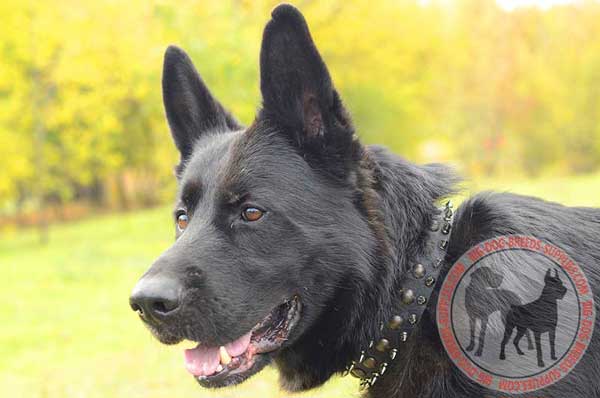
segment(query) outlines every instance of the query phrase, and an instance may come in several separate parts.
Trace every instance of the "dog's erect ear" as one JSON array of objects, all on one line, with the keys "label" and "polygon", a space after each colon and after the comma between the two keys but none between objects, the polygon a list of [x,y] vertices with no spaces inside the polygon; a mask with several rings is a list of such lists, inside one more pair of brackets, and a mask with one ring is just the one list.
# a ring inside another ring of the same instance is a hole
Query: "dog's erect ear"
[{"label": "dog's erect ear", "polygon": [[165,54],[164,60],[162,82],[164,107],[173,138],[183,160],[187,159],[192,153],[194,141],[205,132],[217,130],[225,131],[236,130],[241,128],[237,122],[211,94],[200,77],[187,54],[182,50],[174,46],[169,46]]},{"label": "dog's erect ear", "polygon": [[263,107],[259,117],[275,121],[296,134],[295,138],[299,144],[319,140],[331,143],[353,136],[350,121],[332,84],[329,73],[312,39],[305,20],[301,13],[291,5],[284,4],[275,8],[272,13],[272,18],[265,27],[260,57],[261,90],[263,99]]}]

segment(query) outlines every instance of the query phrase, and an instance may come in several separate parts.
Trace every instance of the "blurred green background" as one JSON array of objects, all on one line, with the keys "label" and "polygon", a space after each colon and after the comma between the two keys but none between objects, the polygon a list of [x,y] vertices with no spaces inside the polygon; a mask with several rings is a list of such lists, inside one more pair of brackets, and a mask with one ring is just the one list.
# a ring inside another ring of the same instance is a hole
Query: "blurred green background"
[{"label": "blurred green background", "polygon": [[[200,389],[184,370],[181,348],[163,347],[153,340],[127,306],[128,293],[139,276],[172,241],[174,233],[168,204],[173,198],[175,183],[172,170],[178,159],[163,115],[160,85],[162,54],[171,42],[187,50],[212,92],[245,124],[251,123],[260,100],[257,69],[261,32],[276,1],[82,1],[58,0],[53,2],[0,0],[0,271],[3,282],[0,292],[0,397],[281,397],[273,370],[265,371],[239,388],[212,392]],[[600,3],[596,1],[441,0],[437,1],[295,1],[303,12],[364,142],[382,143],[415,162],[446,161],[468,177],[462,197],[483,188],[531,194],[572,205],[600,206]],[[307,397],[356,396],[356,384],[350,380],[336,380]],[[514,7],[522,3],[536,3],[528,7]]]}]

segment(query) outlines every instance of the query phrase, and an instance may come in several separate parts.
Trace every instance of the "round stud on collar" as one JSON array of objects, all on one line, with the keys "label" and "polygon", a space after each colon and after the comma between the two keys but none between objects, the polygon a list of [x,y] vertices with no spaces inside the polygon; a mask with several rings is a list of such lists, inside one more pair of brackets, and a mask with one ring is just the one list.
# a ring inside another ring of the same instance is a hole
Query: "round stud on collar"
[{"label": "round stud on collar", "polygon": [[418,296],[416,302],[417,300],[417,304],[422,305],[423,305],[427,302],[427,298],[423,296],[419,295],[421,296]]},{"label": "round stud on collar", "polygon": [[444,220],[446,221],[450,221],[452,218],[452,216],[453,214],[451,209],[446,209],[444,216]]},{"label": "round stud on collar", "polygon": [[412,325],[416,324],[417,322],[417,315],[415,314],[411,314],[408,319],[409,323]]},{"label": "round stud on collar", "polygon": [[400,338],[402,342],[406,342],[408,339],[408,333],[406,332],[402,332],[401,336]]},{"label": "round stud on collar", "polygon": [[413,274],[415,278],[419,279],[423,277],[425,275],[426,271],[426,270],[423,264],[419,263],[413,267]]},{"label": "round stud on collar", "polygon": [[451,228],[451,224],[450,223],[446,223],[441,230],[442,234],[447,235],[449,234]]},{"label": "round stud on collar", "polygon": [[376,367],[377,363],[376,359],[372,357],[367,357],[362,363],[363,366],[369,369],[372,369]]},{"label": "round stud on collar", "polygon": [[376,350],[381,352],[385,352],[389,348],[390,344],[389,340],[383,338],[378,341],[378,342],[375,346]]},{"label": "round stud on collar", "polygon": [[450,221],[452,217],[453,213],[452,209],[453,207],[452,203],[448,202],[445,207],[444,212],[444,220],[446,221]]},{"label": "round stud on collar", "polygon": [[394,315],[390,321],[389,320],[388,326],[390,329],[394,330],[399,329],[402,324],[404,320],[403,319],[400,315]]},{"label": "round stud on collar", "polygon": [[366,376],[366,372],[363,370],[359,368],[355,368],[349,373],[354,377],[359,378],[363,378]]},{"label": "round stud on collar", "polygon": [[404,304],[408,305],[414,302],[415,298],[415,294],[413,290],[409,289],[405,289],[407,290],[403,290],[402,295],[402,299],[401,299]]},{"label": "round stud on collar", "polygon": [[389,355],[391,360],[393,361],[395,358],[397,354],[398,350],[397,349],[393,349],[391,350]]},{"label": "round stud on collar", "polygon": [[435,278],[431,276],[428,276],[425,280],[425,284],[427,287],[431,287],[433,286],[435,282]]}]

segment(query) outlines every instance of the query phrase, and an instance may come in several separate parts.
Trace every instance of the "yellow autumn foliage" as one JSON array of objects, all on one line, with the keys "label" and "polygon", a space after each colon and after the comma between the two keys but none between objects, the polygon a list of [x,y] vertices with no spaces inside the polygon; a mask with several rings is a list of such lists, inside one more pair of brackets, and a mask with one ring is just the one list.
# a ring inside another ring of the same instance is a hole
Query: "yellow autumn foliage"
[{"label": "yellow autumn foliage", "polygon": [[[317,44],[329,66],[336,85],[352,113],[359,133],[365,142],[379,142],[416,161],[452,161],[466,174],[566,174],[592,171],[600,167],[600,23],[600,3],[591,0],[548,9],[524,8],[508,11],[489,0],[424,1],[408,0],[364,1],[305,1],[296,2],[305,14]],[[62,203],[73,200],[93,200],[104,204],[128,199],[113,192],[124,192],[132,181],[143,181],[144,204],[164,201],[173,187],[172,168],[177,159],[163,115],[160,87],[162,56],[167,45],[173,43],[187,49],[212,91],[243,123],[250,124],[260,103],[257,67],[261,33],[274,1],[130,1],[98,0],[90,3],[71,0],[38,1],[3,0],[0,4],[0,160],[0,210],[6,212],[43,202]]]}]

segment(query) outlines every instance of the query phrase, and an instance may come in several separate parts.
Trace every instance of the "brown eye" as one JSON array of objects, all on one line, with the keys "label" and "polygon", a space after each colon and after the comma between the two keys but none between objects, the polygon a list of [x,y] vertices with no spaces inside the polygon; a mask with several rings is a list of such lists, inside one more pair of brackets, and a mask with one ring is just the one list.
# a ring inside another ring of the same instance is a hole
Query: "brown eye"
[{"label": "brown eye", "polygon": [[243,210],[242,214],[242,218],[246,221],[251,222],[259,220],[263,215],[263,211],[257,208],[253,207],[248,207]]},{"label": "brown eye", "polygon": [[183,212],[177,216],[177,226],[180,231],[183,231],[187,227],[189,219],[187,214]]}]

